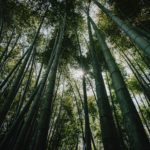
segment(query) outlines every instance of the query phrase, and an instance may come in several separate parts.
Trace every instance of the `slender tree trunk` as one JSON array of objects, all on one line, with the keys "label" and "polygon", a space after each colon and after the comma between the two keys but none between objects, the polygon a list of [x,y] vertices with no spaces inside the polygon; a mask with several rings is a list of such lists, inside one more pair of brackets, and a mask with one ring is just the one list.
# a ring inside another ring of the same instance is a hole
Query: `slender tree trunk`
[{"label": "slender tree trunk", "polygon": [[113,85],[117,96],[119,101],[120,106],[123,114],[125,126],[129,136],[130,140],[131,144],[132,142],[133,149],[140,150],[144,149],[143,148],[143,147],[147,147],[147,150],[149,146],[149,142],[146,134],[139,116],[133,103],[128,90],[125,83],[120,71],[105,42],[105,40],[104,40],[100,30],[98,29],[96,25],[90,17],[90,20],[96,33],[102,51],[111,76]]},{"label": "slender tree trunk", "polygon": [[126,64],[127,63],[129,67],[132,71],[138,82],[140,86],[143,91],[144,95],[147,95],[145,96],[149,99],[147,100],[150,100],[150,95],[148,91],[149,90],[148,87],[145,86],[148,86],[146,82],[142,80],[140,74],[139,73],[135,71],[135,67],[131,64],[133,63],[130,63],[130,62],[126,56],[124,54],[123,58],[126,60]]},{"label": "slender tree trunk", "polygon": [[92,90],[95,100],[97,101],[97,98],[93,87],[91,82],[89,78],[87,78],[88,81]]},{"label": "slender tree trunk", "polygon": [[[29,113],[28,112],[28,116],[27,116],[24,124],[20,133],[16,142],[16,144],[14,148],[14,150],[16,150],[20,149],[21,146],[23,142],[24,138],[25,135],[28,128],[29,127],[32,120],[32,118],[35,113],[39,108],[40,103],[41,99],[41,97],[43,94],[44,88],[45,90],[45,86],[47,79],[47,78],[49,74],[53,61],[54,53],[53,55],[56,45],[54,44],[53,52],[52,53],[49,59],[48,65],[44,75],[43,76],[43,77],[39,84],[39,88],[33,100],[33,103]],[[57,35],[55,41],[56,44],[57,39]],[[35,85],[36,86],[38,82],[38,80]],[[39,75],[38,78],[39,80]]]},{"label": "slender tree trunk", "polygon": [[2,68],[5,64],[5,63],[7,60],[11,55],[16,46],[18,41],[20,37],[20,33],[17,37],[15,42],[11,49],[4,59],[0,64],[0,69],[2,69]]},{"label": "slender tree trunk", "polygon": [[98,0],[93,0],[96,5],[108,16],[120,27],[120,29],[124,31],[126,35],[128,35],[133,42],[143,51],[146,56],[150,59],[150,43],[146,40],[140,35],[135,31],[131,25],[127,25],[119,18],[114,15],[107,9],[98,2],[96,1]]},{"label": "slender tree trunk", "polygon": [[120,143],[121,143],[121,149],[125,149],[124,150],[127,148],[125,144],[123,138],[124,140],[124,137],[122,133],[122,129],[118,118],[116,107],[114,101],[113,94],[112,96],[111,86],[109,82],[109,79],[107,71],[106,74],[106,78],[109,92],[110,96],[110,98],[111,102],[114,115],[114,116],[116,123],[118,131]]},{"label": "slender tree trunk", "polygon": [[46,9],[44,16],[42,18],[41,22],[37,31],[34,38],[32,43],[30,47],[29,46],[29,50],[25,59],[20,69],[19,73],[18,73],[13,85],[11,89],[9,94],[8,95],[7,99],[6,99],[4,104],[1,110],[0,111],[1,116],[0,119],[0,126],[1,126],[6,116],[13,101],[16,95],[18,90],[17,89],[19,88],[16,88],[18,85],[20,81],[26,66],[32,52],[33,48],[35,44],[41,28],[44,21],[45,15],[47,11]]},{"label": "slender tree trunk", "polygon": [[6,59],[3,57],[6,57],[8,52],[8,49],[12,40],[14,34],[15,28],[14,28],[12,32],[9,40],[6,46],[6,47],[2,53],[0,57],[0,64],[2,61],[2,59]]},{"label": "slender tree trunk", "polygon": [[146,127],[149,134],[150,134],[150,130],[147,122],[144,115],[143,114],[142,110],[136,97],[134,93],[132,92],[133,97],[138,107],[141,117],[143,120],[144,124]]},{"label": "slender tree trunk", "polygon": [[[17,63],[7,76],[4,80],[0,85],[0,89],[2,89],[6,84],[10,78],[16,70],[20,70],[17,68],[19,68],[19,64],[20,66],[22,61],[28,53],[29,51],[29,49],[28,49],[19,60]],[[16,73],[15,72],[15,74],[16,74]]]},{"label": "slender tree trunk", "polygon": [[0,44],[1,42],[3,38],[2,39],[3,33],[4,21],[4,17],[3,10],[4,12],[3,8],[6,2],[5,2],[1,0],[0,3]]},{"label": "slender tree trunk", "polygon": [[85,120],[85,134],[86,148],[88,150],[92,150],[91,145],[91,132],[89,118],[88,103],[87,99],[86,86],[86,80],[84,75],[83,78],[83,87],[84,101],[84,106]]},{"label": "slender tree trunk", "polygon": [[48,79],[49,82],[46,91],[45,98],[43,99],[43,103],[41,112],[40,117],[38,124],[38,132],[36,140],[35,148],[33,149],[40,150],[46,150],[47,144],[47,137],[49,125],[50,116],[51,112],[51,105],[53,97],[54,88],[55,86],[55,82],[57,70],[59,59],[61,52],[61,47],[63,39],[65,26],[66,20],[66,14],[63,19],[63,22],[62,27],[60,31],[60,34],[57,45],[55,49],[55,56],[50,72]]},{"label": "slender tree trunk", "polygon": [[132,67],[135,71],[137,75],[139,78],[139,80],[140,78],[143,84],[144,86],[145,84],[145,88],[149,89],[150,87],[149,85],[143,77],[139,72],[131,61],[128,57],[124,52],[122,52],[124,56],[126,59],[127,61],[128,59],[128,61]]},{"label": "slender tree trunk", "polygon": [[1,115],[0,120],[0,126],[1,126],[7,114],[7,112],[8,112],[11,105],[18,91],[18,88],[17,87],[22,77],[25,67],[30,56],[30,54],[29,52],[25,59],[22,66],[21,67],[21,68],[17,76],[11,89],[9,94],[8,95],[7,99],[6,99],[2,108],[0,112]]},{"label": "slender tree trunk", "polygon": [[60,118],[62,111],[62,98],[60,104],[60,105],[58,113],[57,118],[54,124],[53,131],[52,129],[51,138],[50,136],[48,143],[49,141],[48,145],[48,149],[53,149],[53,141],[54,143],[53,139],[56,133],[57,136],[56,131],[57,133],[57,129],[60,123]]},{"label": "slender tree trunk", "polygon": [[3,31],[4,23],[2,16],[0,19],[0,44],[1,42],[3,38],[2,39],[3,33]]},{"label": "slender tree trunk", "polygon": [[81,130],[82,135],[83,145],[85,145],[85,138],[83,126],[82,117],[82,110],[81,112],[79,104],[77,98],[77,97],[74,90],[73,86],[72,86],[70,78],[68,76],[70,86],[73,94],[74,96],[74,98],[76,105],[79,118],[79,119]]},{"label": "slender tree trunk", "polygon": [[[33,73],[32,75],[33,71],[34,58],[32,58],[32,62],[29,74],[28,79],[25,86],[24,91],[19,101],[20,102],[18,107],[16,115],[18,115],[20,112],[23,104],[26,97],[27,92],[30,86],[32,77]],[[33,55],[33,57],[34,57],[34,56]]]},{"label": "slender tree trunk", "polygon": [[[140,92],[139,96],[141,100],[146,106],[147,103],[147,107],[150,107],[150,105],[149,100],[148,102],[146,98],[145,99],[145,100],[143,100],[143,98]],[[143,101],[146,101],[146,104],[145,103],[145,102]]]},{"label": "slender tree trunk", "polygon": [[6,134],[4,138],[0,144],[0,149],[6,150],[7,149],[6,146],[7,144],[13,136],[15,132],[15,129],[18,128],[19,123],[22,119],[23,117],[24,119],[24,116],[28,111],[32,102],[32,101],[34,98],[36,94],[39,89],[40,85],[36,87],[29,99],[29,100],[24,107],[20,113],[14,121],[11,127],[7,133]]},{"label": "slender tree trunk", "polygon": [[108,98],[107,96],[105,87],[101,71],[101,69],[98,62],[94,46],[94,42],[92,36],[91,26],[90,25],[89,14],[87,14],[88,28],[90,43],[90,52],[92,56],[92,60],[94,73],[95,77],[96,90],[97,96],[98,106],[100,118],[101,129],[102,133],[102,137],[104,148],[104,149],[109,150],[111,149],[112,150],[120,149],[120,144],[118,140],[117,130],[116,129],[112,114],[111,109]]}]

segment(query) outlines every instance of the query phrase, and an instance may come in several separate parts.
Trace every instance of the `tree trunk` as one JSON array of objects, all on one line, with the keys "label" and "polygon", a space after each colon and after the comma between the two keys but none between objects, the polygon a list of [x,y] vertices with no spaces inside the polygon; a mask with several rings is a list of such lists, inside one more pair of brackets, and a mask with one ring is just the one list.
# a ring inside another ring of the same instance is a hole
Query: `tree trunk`
[{"label": "tree trunk", "polygon": [[92,150],[91,145],[91,132],[89,118],[88,103],[87,99],[86,86],[86,80],[84,75],[83,78],[83,87],[84,101],[84,106],[85,120],[85,138],[86,146],[86,150]]},{"label": "tree trunk", "polygon": [[130,143],[132,143],[133,149],[140,150],[144,149],[142,148],[144,147],[148,149],[149,145],[149,142],[146,134],[139,116],[133,103],[128,90],[125,83],[123,78],[119,69],[106,44],[101,32],[91,18],[90,19],[90,20],[92,24],[99,42],[102,51],[111,76],[113,85],[117,96],[119,101],[120,106],[123,114],[125,126],[128,133],[130,139]]},{"label": "tree trunk", "polygon": [[47,138],[49,126],[49,123],[51,111],[51,105],[53,97],[54,90],[55,84],[55,82],[57,70],[59,59],[61,52],[61,47],[63,39],[65,26],[66,18],[66,14],[63,19],[63,23],[60,29],[60,34],[57,45],[55,49],[55,56],[50,72],[48,79],[49,82],[46,90],[45,97],[43,100],[43,103],[39,121],[38,124],[38,132],[36,140],[35,148],[33,149],[38,150],[46,150],[47,144]]},{"label": "tree trunk", "polygon": [[150,59],[150,43],[146,40],[140,35],[135,31],[131,25],[127,25],[119,18],[114,15],[107,9],[98,2],[96,1],[98,0],[93,0],[96,5],[108,16],[118,25],[121,29],[122,30],[124,31],[126,35],[128,35],[133,42],[143,51],[146,56]]},{"label": "tree trunk", "polygon": [[116,129],[112,114],[111,109],[108,98],[107,96],[105,87],[104,82],[102,75],[101,69],[98,63],[98,62],[94,46],[94,42],[92,36],[91,26],[90,25],[89,14],[87,14],[88,28],[90,43],[90,52],[92,56],[92,62],[95,78],[96,90],[98,105],[99,112],[100,118],[101,129],[102,133],[102,137],[104,148],[104,149],[109,150],[111,149],[112,150],[120,149],[120,144],[118,140],[117,130]]}]

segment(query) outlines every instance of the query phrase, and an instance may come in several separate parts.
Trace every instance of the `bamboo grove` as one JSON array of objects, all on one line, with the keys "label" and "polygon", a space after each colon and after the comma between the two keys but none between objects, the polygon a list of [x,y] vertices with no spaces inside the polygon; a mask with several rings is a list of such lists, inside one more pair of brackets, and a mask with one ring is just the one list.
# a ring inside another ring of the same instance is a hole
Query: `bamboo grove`
[{"label": "bamboo grove", "polygon": [[121,1],[117,0],[49,0],[0,0],[0,150],[103,150],[148,150],[150,146],[150,61],[150,3],[146,0]]}]

